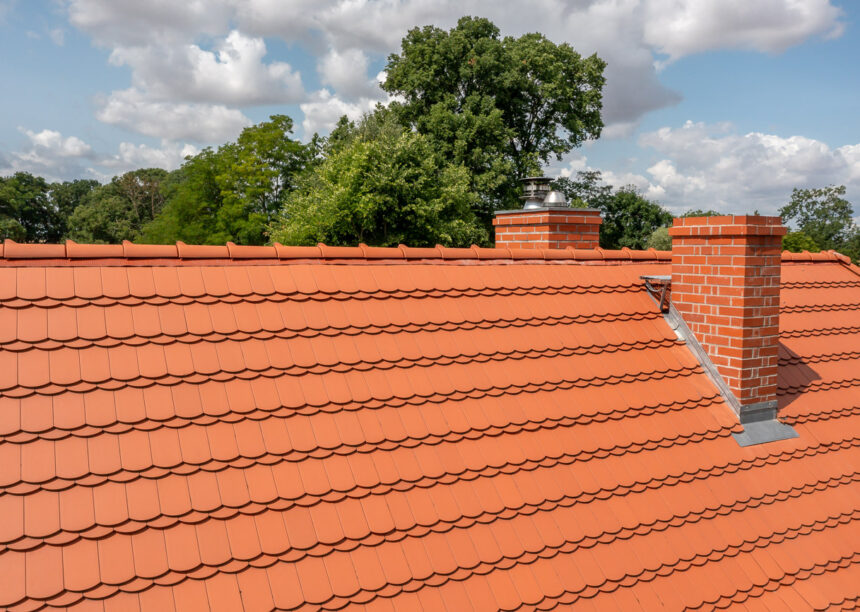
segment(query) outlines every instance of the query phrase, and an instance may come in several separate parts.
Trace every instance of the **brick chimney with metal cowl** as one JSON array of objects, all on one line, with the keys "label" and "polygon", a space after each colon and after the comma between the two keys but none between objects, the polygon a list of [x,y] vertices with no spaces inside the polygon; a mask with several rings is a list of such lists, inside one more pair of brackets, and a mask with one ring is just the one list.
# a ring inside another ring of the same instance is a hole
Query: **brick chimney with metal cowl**
[{"label": "brick chimney with metal cowl", "polygon": [[532,177],[522,180],[525,186],[523,195],[524,205],[522,209],[497,211],[494,220],[496,248],[560,249],[571,248],[591,249],[599,247],[599,230],[602,219],[599,210],[587,208],[570,208],[562,193],[550,190],[551,179],[547,177]]},{"label": "brick chimney with metal cowl", "polygon": [[749,216],[677,217],[669,233],[672,237],[671,310],[677,311],[679,333],[689,335],[685,339],[699,355],[704,367],[716,369],[717,385],[737,413],[746,431],[734,436],[742,446],[797,436],[792,428],[777,421],[777,367],[778,362],[781,253],[781,238],[787,231],[779,217]]}]

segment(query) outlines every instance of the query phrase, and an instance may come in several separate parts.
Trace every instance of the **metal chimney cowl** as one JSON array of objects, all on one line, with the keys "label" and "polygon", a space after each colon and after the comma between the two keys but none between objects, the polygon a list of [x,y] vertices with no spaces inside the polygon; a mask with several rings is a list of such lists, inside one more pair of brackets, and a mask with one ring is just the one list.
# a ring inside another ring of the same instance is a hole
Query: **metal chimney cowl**
[{"label": "metal chimney cowl", "polygon": [[529,209],[540,208],[544,206],[544,201],[546,197],[551,191],[550,186],[552,179],[548,177],[540,176],[538,177],[527,177],[520,180],[524,184],[523,193],[520,197],[524,202],[523,209]]}]

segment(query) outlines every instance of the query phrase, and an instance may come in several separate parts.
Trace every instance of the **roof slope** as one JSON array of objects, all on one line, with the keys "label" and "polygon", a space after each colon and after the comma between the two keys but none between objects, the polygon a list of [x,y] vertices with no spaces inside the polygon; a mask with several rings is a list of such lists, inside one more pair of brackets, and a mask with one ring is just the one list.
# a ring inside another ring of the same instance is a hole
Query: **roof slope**
[{"label": "roof slope", "polygon": [[507,609],[575,603],[583,609],[694,608],[738,602],[763,610],[856,605],[860,591],[860,379],[860,275],[839,262],[785,265],[784,368],[780,383],[783,411],[801,435],[795,439],[741,449],[729,435],[741,428],[686,347],[675,339],[638,277],[668,271],[652,255],[650,262],[594,267],[568,262],[493,260],[309,263],[262,262],[215,265],[167,260],[138,265],[120,260],[69,266],[63,261],[27,261],[28,267],[0,267],[0,606],[19,610],[76,605],[99,609],[334,609],[358,603],[381,609]]}]

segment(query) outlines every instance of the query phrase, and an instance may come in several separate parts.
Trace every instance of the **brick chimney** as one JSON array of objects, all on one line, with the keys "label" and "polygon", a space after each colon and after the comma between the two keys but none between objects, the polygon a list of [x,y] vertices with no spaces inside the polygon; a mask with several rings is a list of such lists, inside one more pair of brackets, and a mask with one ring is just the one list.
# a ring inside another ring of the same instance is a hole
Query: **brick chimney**
[{"label": "brick chimney", "polygon": [[584,249],[592,249],[599,246],[599,228],[602,221],[599,210],[586,208],[554,207],[546,207],[501,211],[496,212],[494,220],[496,248],[509,248],[562,249],[569,247]]},{"label": "brick chimney", "polygon": [[781,237],[787,232],[779,217],[749,216],[715,216],[706,217],[676,218],[669,232],[673,239],[672,256],[671,301],[737,401],[732,403],[743,424],[776,419],[777,370],[779,339],[779,304],[781,257]]}]

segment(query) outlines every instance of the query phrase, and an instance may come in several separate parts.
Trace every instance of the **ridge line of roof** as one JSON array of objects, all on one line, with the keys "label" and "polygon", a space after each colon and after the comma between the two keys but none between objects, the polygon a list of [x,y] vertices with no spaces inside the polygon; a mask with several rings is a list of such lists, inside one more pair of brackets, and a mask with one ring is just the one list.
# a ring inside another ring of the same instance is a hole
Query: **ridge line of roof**
[{"label": "ridge line of roof", "polygon": [[[331,246],[320,243],[315,246],[286,246],[276,242],[270,246],[238,245],[230,241],[223,245],[190,245],[180,241],[170,245],[148,245],[125,241],[121,244],[81,244],[68,240],[62,244],[26,244],[7,239],[0,246],[0,260],[230,260],[441,260],[445,261],[464,260],[493,261],[540,260],[670,262],[672,252],[653,249],[635,250],[625,247],[619,250],[566,248],[554,249],[485,248],[474,245],[468,248],[445,247],[439,244],[434,247],[409,247],[401,244],[396,247],[371,247],[362,243],[355,247]],[[851,264],[850,258],[831,250],[817,253],[783,251],[781,261],[803,263],[840,261],[860,276],[860,268]]]},{"label": "ridge line of roof", "polygon": [[121,244],[81,244],[68,240],[62,244],[25,244],[6,239],[0,246],[0,260],[90,260],[97,259],[120,260],[366,260],[476,260],[481,261],[506,260],[642,261],[671,261],[671,251],[621,249],[617,250],[593,249],[530,249],[484,248],[474,245],[468,248],[457,248],[440,246],[417,248],[400,245],[396,247],[371,247],[365,244],[352,247],[319,244],[315,246],[286,246],[276,242],[270,246],[247,246],[228,242],[224,245],[190,245],[180,241],[172,245],[157,245],[137,244],[126,240]]}]

